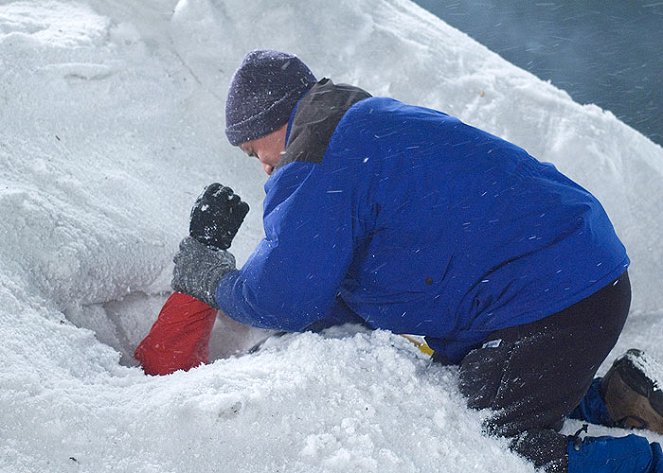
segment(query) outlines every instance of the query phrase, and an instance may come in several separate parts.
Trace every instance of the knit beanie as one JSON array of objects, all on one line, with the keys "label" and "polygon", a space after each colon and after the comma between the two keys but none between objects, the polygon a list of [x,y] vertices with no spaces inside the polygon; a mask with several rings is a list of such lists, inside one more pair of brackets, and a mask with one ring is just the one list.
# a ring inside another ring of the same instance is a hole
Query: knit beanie
[{"label": "knit beanie", "polygon": [[291,112],[297,102],[316,82],[316,78],[310,70],[302,61],[292,54],[271,50],[255,50],[248,53],[234,75],[229,89],[226,106],[226,134],[229,141],[234,146],[266,135],[279,128],[287,122]]}]

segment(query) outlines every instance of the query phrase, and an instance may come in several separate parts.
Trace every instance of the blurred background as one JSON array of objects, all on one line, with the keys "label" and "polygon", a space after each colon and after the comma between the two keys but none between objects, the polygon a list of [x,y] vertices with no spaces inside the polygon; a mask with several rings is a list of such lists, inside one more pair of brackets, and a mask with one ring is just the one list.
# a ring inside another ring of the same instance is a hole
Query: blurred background
[{"label": "blurred background", "polygon": [[503,0],[413,0],[418,4],[469,35],[514,64],[568,92],[574,100],[582,104],[593,103],[614,113],[618,118],[659,144],[663,144],[663,1],[613,0],[563,0],[541,1]]}]

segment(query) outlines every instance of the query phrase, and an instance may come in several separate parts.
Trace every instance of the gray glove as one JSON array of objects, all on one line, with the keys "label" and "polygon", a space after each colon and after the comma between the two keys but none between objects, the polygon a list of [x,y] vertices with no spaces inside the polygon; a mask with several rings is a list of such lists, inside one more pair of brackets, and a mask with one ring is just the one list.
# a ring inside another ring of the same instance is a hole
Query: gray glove
[{"label": "gray glove", "polygon": [[174,257],[175,268],[173,274],[172,287],[175,291],[187,294],[213,307],[218,308],[215,298],[216,289],[221,278],[226,274],[236,269],[235,257],[228,251],[211,248],[191,237],[186,237],[180,244],[178,253]]}]

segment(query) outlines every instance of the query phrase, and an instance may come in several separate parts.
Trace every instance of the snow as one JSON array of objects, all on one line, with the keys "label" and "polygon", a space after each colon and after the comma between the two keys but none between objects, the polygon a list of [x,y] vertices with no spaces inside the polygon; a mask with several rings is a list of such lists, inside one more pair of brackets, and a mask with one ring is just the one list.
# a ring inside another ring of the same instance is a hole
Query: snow
[{"label": "snow", "polygon": [[[300,333],[269,341],[261,352],[246,356],[230,356],[264,338],[266,334],[223,319],[217,324],[212,345],[214,364],[166,377],[147,377],[135,366],[130,353],[149,328],[168,293],[174,251],[187,229],[190,206],[205,185],[217,181],[230,186],[253,207],[232,248],[241,265],[262,235],[260,211],[264,178],[259,165],[228,144],[223,133],[225,92],[232,73],[248,49],[267,47],[295,52],[320,76],[355,84],[372,92],[443,110],[522,145],[540,159],[553,162],[603,201],[631,255],[634,292],[633,314],[612,357],[635,345],[662,361],[663,219],[659,203],[663,197],[663,149],[596,106],[575,104],[567,94],[513,66],[407,0],[290,1],[276,8],[266,0],[157,0],[1,1],[0,9],[0,360],[0,473],[129,471],[136,472],[314,472],[533,471],[532,467],[506,450],[502,441],[481,436],[481,414],[467,410],[455,386],[455,369],[433,365],[407,341],[386,332],[335,331],[324,336]],[[595,427],[590,432],[620,434],[625,432]],[[569,433],[579,424],[567,422]]]}]

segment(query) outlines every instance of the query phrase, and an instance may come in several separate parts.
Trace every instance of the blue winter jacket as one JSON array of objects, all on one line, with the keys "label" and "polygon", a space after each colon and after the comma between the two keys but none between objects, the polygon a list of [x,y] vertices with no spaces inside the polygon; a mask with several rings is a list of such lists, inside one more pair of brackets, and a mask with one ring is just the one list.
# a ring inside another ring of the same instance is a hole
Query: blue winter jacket
[{"label": "blue winter jacket", "polygon": [[222,278],[215,295],[219,306],[232,318],[252,326],[298,332],[326,320],[343,320],[348,312],[356,314],[371,327],[425,336],[429,344],[452,362],[458,362],[493,331],[539,320],[586,298],[621,275],[630,262],[601,204],[587,191],[556,170],[552,164],[541,163],[521,148],[438,111],[413,106],[388,98],[374,98],[359,89],[322,80],[300,102],[290,118],[285,159],[265,184],[264,225],[266,235],[242,269]]}]

